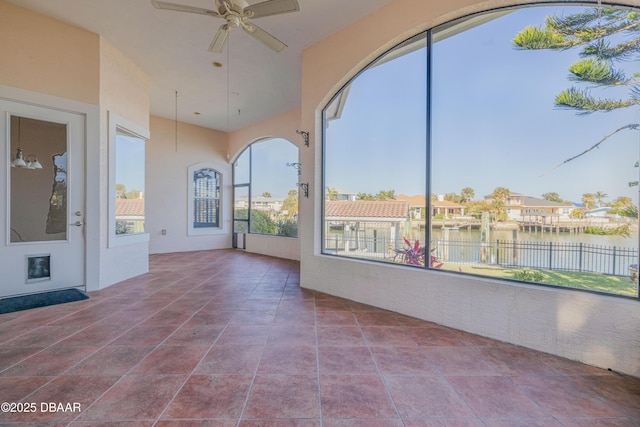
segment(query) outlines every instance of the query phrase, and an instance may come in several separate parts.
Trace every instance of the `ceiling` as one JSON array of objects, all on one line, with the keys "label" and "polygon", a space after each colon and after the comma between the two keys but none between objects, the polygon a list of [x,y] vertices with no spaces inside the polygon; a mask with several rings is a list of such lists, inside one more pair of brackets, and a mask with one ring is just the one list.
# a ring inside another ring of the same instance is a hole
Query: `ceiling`
[{"label": "ceiling", "polygon": [[[238,28],[233,30],[222,53],[209,53],[208,48],[214,35],[224,20],[209,16],[155,9],[148,0],[7,0],[17,5],[101,35],[148,74],[150,78],[150,114],[173,119],[177,115],[180,121],[218,130],[232,131],[299,107],[301,95],[301,63],[303,50],[383,6],[393,0],[298,0],[301,11],[257,19],[253,22],[287,44],[288,48],[277,54]],[[214,0],[166,0],[176,3],[216,10]],[[222,67],[213,67],[213,62],[221,63]],[[253,5],[263,0],[248,0]]]}]

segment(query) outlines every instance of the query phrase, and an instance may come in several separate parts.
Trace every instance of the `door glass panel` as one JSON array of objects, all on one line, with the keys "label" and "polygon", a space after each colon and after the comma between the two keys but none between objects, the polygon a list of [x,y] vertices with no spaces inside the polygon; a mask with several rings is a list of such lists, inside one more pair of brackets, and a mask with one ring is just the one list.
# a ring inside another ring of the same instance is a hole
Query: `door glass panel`
[{"label": "door glass panel", "polygon": [[10,144],[11,160],[10,183],[10,243],[67,240],[67,136],[67,125],[17,116],[10,116]]}]

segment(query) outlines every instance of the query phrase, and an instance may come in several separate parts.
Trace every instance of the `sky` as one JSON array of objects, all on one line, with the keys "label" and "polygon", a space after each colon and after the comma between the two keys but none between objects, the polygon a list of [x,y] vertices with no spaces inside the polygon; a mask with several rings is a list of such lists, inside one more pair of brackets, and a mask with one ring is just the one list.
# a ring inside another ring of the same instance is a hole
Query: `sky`
[{"label": "sky", "polygon": [[[298,163],[298,149],[293,143],[281,138],[272,138],[251,144],[251,153],[252,157],[251,170],[252,197],[257,197],[266,192],[270,193],[272,198],[286,198],[290,190],[297,190],[298,175],[297,170],[286,163]],[[247,170],[249,149],[247,149],[237,160],[240,170]],[[241,183],[237,179],[235,184]]]},{"label": "sky", "polygon": [[[636,131],[625,131],[608,140],[597,149],[550,172],[557,165],[583,151],[617,128],[639,120],[639,108],[629,108],[608,113],[598,112],[588,115],[579,115],[574,111],[558,109],[553,105],[556,94],[574,84],[568,78],[568,66],[578,58],[578,51],[526,51],[514,49],[511,41],[519,31],[528,25],[542,26],[547,15],[560,13],[571,14],[580,8],[536,7],[518,10],[485,24],[436,42],[431,50],[432,76],[431,192],[436,194],[457,193],[464,187],[473,187],[476,200],[490,193],[499,185],[513,191],[538,198],[545,192],[557,192],[562,199],[580,202],[583,193],[603,192],[609,194],[608,202],[619,196],[632,197],[637,204],[638,187],[630,188],[627,183],[637,180],[640,169],[633,166],[639,158],[640,134]],[[375,193],[381,190],[395,190],[397,194],[425,194],[426,156],[426,49],[421,49],[397,59],[369,69],[354,80],[341,118],[330,122],[326,134],[325,185],[341,191]],[[633,73],[636,63],[622,64],[628,75]],[[599,92],[607,97],[617,97],[613,91]]]},{"label": "sky", "polygon": [[116,184],[124,184],[127,191],[136,190],[145,191],[145,141],[139,138],[132,137],[118,133],[116,143],[116,159],[115,163],[116,173]]}]

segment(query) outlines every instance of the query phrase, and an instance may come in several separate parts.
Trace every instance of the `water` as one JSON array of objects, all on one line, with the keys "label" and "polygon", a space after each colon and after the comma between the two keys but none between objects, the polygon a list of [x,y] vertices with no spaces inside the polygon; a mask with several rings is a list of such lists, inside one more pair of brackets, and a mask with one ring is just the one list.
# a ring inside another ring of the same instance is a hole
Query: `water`
[{"label": "water", "polygon": [[[630,237],[626,237],[618,235],[611,235],[605,236],[582,233],[561,233],[517,231],[517,239],[514,239],[512,230],[491,230],[488,241],[505,240],[512,240],[537,242],[580,243],[612,247],[614,246],[628,248],[638,248],[638,230],[633,230]],[[481,241],[480,230],[462,230],[449,230],[449,239],[474,240]],[[433,229],[431,233],[431,239],[434,241],[438,239],[444,239],[444,231],[440,229]]]},{"label": "water", "polygon": [[629,238],[618,235],[604,236],[581,233],[549,233],[506,230],[491,231],[487,244],[481,244],[480,230],[449,230],[449,241],[444,240],[445,234],[443,230],[434,230],[431,237],[433,244],[437,246],[437,257],[444,261],[459,263],[477,263],[516,267],[589,272],[618,275],[622,276],[627,275],[632,264],[637,264],[638,234],[636,230]]}]

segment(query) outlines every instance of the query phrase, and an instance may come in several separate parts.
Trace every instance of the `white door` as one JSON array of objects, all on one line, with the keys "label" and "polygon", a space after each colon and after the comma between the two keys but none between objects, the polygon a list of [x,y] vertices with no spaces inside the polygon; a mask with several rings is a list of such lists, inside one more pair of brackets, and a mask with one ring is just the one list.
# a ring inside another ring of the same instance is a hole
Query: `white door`
[{"label": "white door", "polygon": [[3,144],[0,153],[0,158],[4,165],[0,170],[7,172],[0,174],[0,204],[3,208],[0,217],[4,219],[0,227],[0,298],[74,287],[85,288],[85,249],[84,226],[85,195],[84,191],[85,171],[85,115],[0,99],[0,137]]}]

